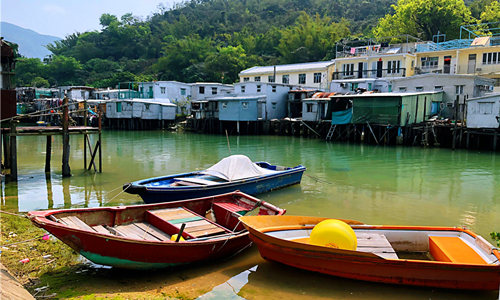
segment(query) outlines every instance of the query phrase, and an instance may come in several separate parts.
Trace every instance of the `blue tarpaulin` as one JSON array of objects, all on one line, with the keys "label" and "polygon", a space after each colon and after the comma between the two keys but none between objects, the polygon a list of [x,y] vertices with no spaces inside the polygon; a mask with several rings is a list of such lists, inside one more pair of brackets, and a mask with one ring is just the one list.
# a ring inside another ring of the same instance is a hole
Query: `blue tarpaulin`
[{"label": "blue tarpaulin", "polygon": [[332,112],[332,125],[338,125],[347,124],[351,123],[352,115],[352,108],[350,108],[350,109],[342,111]]}]

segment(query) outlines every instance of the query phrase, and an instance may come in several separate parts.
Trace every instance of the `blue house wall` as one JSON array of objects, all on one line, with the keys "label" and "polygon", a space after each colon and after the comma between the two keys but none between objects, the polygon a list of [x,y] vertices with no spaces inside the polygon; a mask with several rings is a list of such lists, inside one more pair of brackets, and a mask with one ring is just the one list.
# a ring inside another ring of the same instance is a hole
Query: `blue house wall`
[{"label": "blue house wall", "polygon": [[258,115],[257,104],[259,98],[228,98],[224,99],[219,99],[219,120],[224,121],[258,121]]}]

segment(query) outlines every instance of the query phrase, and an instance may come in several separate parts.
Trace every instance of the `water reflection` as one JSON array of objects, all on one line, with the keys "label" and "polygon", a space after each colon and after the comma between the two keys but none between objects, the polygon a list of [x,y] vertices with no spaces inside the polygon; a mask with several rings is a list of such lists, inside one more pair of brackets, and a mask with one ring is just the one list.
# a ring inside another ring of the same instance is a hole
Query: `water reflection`
[{"label": "water reflection", "polygon": [[198,299],[242,299],[246,299],[237,295],[240,291],[248,282],[249,275],[257,270],[258,266],[257,265],[233,277],[224,283],[216,287],[211,291],[197,298]]}]

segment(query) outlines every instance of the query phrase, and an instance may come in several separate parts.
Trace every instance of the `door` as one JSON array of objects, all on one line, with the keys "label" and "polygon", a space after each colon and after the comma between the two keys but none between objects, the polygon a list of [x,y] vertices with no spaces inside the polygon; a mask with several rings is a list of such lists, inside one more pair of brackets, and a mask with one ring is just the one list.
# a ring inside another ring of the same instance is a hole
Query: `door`
[{"label": "door", "polygon": [[473,74],[475,73],[476,61],[476,54],[469,54],[468,66],[468,70],[467,73],[469,74]]},{"label": "door", "polygon": [[377,61],[377,78],[381,78],[382,76],[383,63],[380,59],[380,61]]},{"label": "door", "polygon": [[444,56],[444,66],[443,73],[448,74],[450,74],[451,66],[451,58],[452,60],[451,56]]},{"label": "door", "polygon": [[360,78],[363,78],[363,68],[364,64],[363,62],[359,62],[358,65],[358,76],[356,77]]}]

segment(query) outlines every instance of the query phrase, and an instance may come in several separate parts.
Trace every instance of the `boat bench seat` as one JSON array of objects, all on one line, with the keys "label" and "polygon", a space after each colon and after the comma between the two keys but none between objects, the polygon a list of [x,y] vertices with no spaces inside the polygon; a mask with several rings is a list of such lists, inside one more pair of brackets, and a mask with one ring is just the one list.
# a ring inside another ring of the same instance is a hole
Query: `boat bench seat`
[{"label": "boat bench seat", "polygon": [[231,212],[232,213],[236,213],[240,215],[243,215],[251,209],[249,209],[244,207],[236,204],[235,203],[223,202],[214,202],[213,207],[214,205],[214,211],[218,209],[219,209]]},{"label": "boat bench seat", "polygon": [[147,220],[159,229],[171,234],[177,234],[180,230],[182,224],[186,224],[183,234],[182,234],[184,238],[196,238],[229,232],[229,231],[201,216],[183,207],[178,208],[160,209],[147,211]]},{"label": "boat bench seat", "polygon": [[357,242],[357,251],[373,253],[384,258],[393,259],[399,259],[395,251],[390,243],[384,234],[376,233],[364,233],[356,232]]},{"label": "boat bench seat", "polygon": [[60,218],[60,221],[68,226],[72,228],[78,229],[82,229],[88,231],[95,231],[95,230],[76,216],[67,216],[69,217],[64,217]]},{"label": "boat bench seat", "polygon": [[456,236],[452,237],[448,236],[429,236],[429,250],[434,259],[438,261],[457,263],[474,264],[487,264],[487,262],[473,249],[463,241],[460,237]]}]

